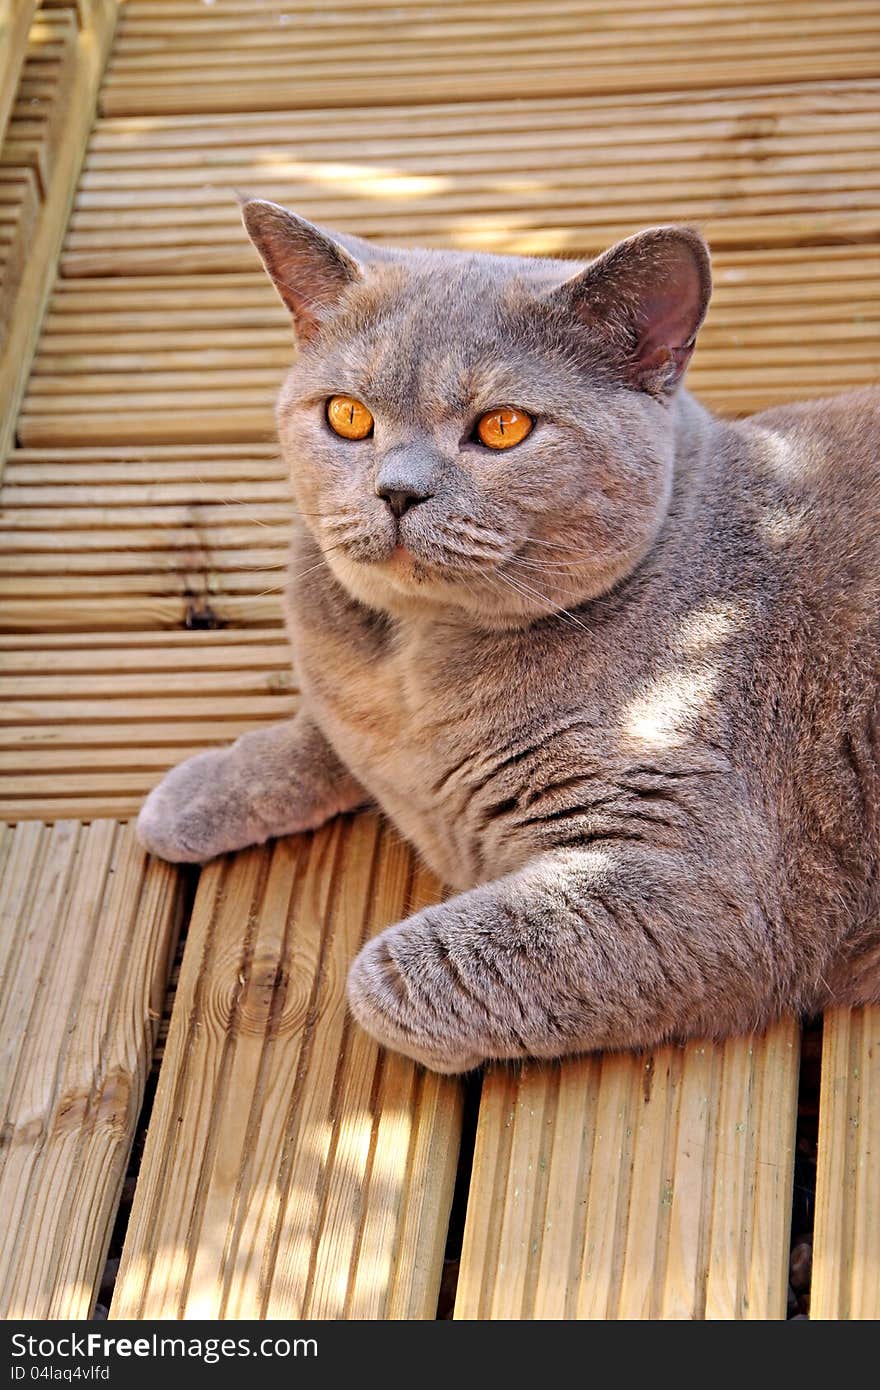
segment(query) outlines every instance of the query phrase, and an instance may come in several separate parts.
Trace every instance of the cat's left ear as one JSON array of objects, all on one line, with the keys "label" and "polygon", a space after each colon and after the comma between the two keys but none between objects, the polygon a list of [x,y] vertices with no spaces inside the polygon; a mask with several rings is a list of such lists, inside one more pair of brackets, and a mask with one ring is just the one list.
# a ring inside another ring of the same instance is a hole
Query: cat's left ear
[{"label": "cat's left ear", "polygon": [[628,384],[658,396],[672,392],[685,372],[712,294],[709,250],[703,238],[694,229],[671,226],[650,229],[618,243],[584,270],[552,292],[550,299],[599,334]]}]

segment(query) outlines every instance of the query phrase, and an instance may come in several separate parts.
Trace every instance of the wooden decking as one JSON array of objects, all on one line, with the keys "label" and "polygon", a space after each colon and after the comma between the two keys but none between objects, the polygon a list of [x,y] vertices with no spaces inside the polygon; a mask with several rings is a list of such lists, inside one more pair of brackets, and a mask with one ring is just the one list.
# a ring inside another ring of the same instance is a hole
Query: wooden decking
[{"label": "wooden decking", "polygon": [[[696,220],[714,246],[718,289],[688,383],[717,409],[736,412],[877,380],[880,319],[880,17],[875,0],[491,0],[483,6],[350,0],[144,0],[56,3],[0,0],[0,681],[0,1103],[0,1316],[88,1317],[95,1301],[150,1069],[178,933],[186,943],[111,1311],[113,1317],[434,1318],[446,1252],[458,1266],[456,1318],[784,1317],[798,1102],[799,1029],[789,1020],[765,1038],[487,1072],[479,1095],[381,1052],[349,1022],[344,1005],[345,966],[363,938],[439,892],[387,828],[368,815],[209,866],[197,882],[143,856],[128,825],[145,792],[173,761],[295,708],[278,602],[289,512],[286,480],[272,439],[271,398],[293,349],[289,326],[239,226],[232,190],[261,191],[319,221],[392,242],[588,255],[643,224]],[[824,1020],[812,1315],[831,1318],[880,1317],[880,1009]]]}]

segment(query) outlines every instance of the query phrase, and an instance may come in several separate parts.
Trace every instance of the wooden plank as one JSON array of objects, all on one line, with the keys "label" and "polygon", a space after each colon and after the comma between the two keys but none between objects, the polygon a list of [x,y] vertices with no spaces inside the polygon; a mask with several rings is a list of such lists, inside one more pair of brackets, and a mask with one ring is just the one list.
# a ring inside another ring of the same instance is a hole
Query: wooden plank
[{"label": "wooden plank", "polygon": [[146,794],[169,768],[192,753],[227,743],[245,731],[292,714],[297,704],[287,644],[280,628],[237,632],[139,633],[40,634],[38,644],[11,634],[0,639],[0,815],[15,820],[135,816]]},{"label": "wooden plank", "polygon": [[138,631],[145,628],[196,629],[201,627],[222,628],[228,625],[262,627],[272,624],[280,626],[283,620],[278,593],[240,595],[216,593],[201,585],[195,589],[185,587],[177,594],[126,594],[119,597],[108,591],[103,597],[77,595],[66,598],[61,594],[17,598],[3,597],[0,606],[5,631],[18,633],[75,631],[90,632],[99,626],[106,631]]},{"label": "wooden plank", "polygon": [[435,1313],[459,1141],[461,1091],[455,1082],[425,1073],[402,1059],[382,1052],[350,1022],[343,1002],[346,968],[363,937],[403,914],[410,899],[429,899],[435,889],[415,870],[412,856],[374,817],[337,821],[313,837],[293,838],[210,865],[202,875],[186,948],[159,1085],[112,1310],[113,1317],[432,1318]]},{"label": "wooden plank", "polygon": [[0,301],[0,348],[9,330],[9,323],[20,286],[27,258],[27,252],[39,215],[39,190],[34,170],[25,167],[4,169],[5,177],[2,190],[10,199],[0,211]]},{"label": "wooden plank", "polygon": [[[378,4],[356,10],[228,11],[216,5],[197,22],[174,11],[143,16],[136,10],[126,12],[123,38],[102,94],[102,109],[107,115],[316,108],[440,101],[451,102],[603,92],[689,91],[740,84],[745,70],[754,82],[873,77],[877,14],[861,4],[840,4],[830,16],[826,3],[728,7],[682,5],[629,7],[585,0],[575,4],[542,7],[540,17],[523,6],[485,4],[477,15],[462,8],[410,6],[403,26],[395,6]],[[699,45],[701,62],[693,62],[694,45]]]},{"label": "wooden plank", "polygon": [[[252,634],[250,642],[200,644],[198,639],[206,634],[189,633],[186,651],[173,647],[158,647],[154,644],[126,648],[117,644],[93,650],[83,645],[70,649],[41,645],[40,649],[9,645],[9,639],[0,639],[0,669],[6,675],[26,675],[86,674],[136,672],[162,679],[163,672],[218,672],[243,669],[250,671],[276,669],[288,672],[291,658],[281,635],[270,629],[265,644],[256,642]],[[106,642],[108,634],[96,634]],[[250,634],[229,634],[230,638]]]},{"label": "wooden plank", "polygon": [[187,646],[186,661],[197,660],[199,650],[209,651],[215,645],[226,647],[249,644],[286,645],[285,635],[276,628],[239,630],[178,631],[174,632],[146,631],[131,633],[107,631],[34,634],[0,634],[0,652],[37,652],[48,661],[53,660],[51,653],[69,650],[73,653],[86,647],[90,653],[106,648],[132,648],[131,661],[137,660],[136,653],[141,648]]},{"label": "wooden plank", "polygon": [[723,1045],[695,1042],[683,1048],[667,1047],[647,1056],[607,1056],[489,1071],[484,1082],[455,1315],[459,1318],[784,1318],[798,1076],[798,1031],[788,1020],[760,1039],[736,1039]]},{"label": "wooden plank", "polygon": [[[593,95],[574,100],[486,102],[323,113],[320,129],[306,113],[289,112],[271,124],[224,126],[225,116],[159,120],[141,134],[136,122],[102,122],[95,134],[95,167],[86,169],[63,262],[67,274],[149,273],[166,266],[182,274],[205,268],[246,271],[253,261],[241,233],[232,191],[241,185],[295,205],[309,218],[392,241],[527,252],[593,254],[613,239],[651,221],[699,220],[716,247],[876,236],[877,187],[876,83],[718,92],[686,105],[667,96],[643,106],[631,99],[612,105]],[[370,130],[370,140],[352,150],[351,124]]]},{"label": "wooden plank", "polygon": [[824,1022],[819,1125],[818,1161],[810,1318],[817,1319],[880,1319],[880,1185],[877,1168],[880,1161],[880,1076],[877,1071],[880,1054],[880,1006],[869,1006],[853,1010],[837,1009],[827,1012]]},{"label": "wooden plank", "polygon": [[1,894],[0,953],[6,985],[0,1014],[3,1066],[0,1088],[4,1141],[0,1154],[0,1314],[5,1318],[83,1319],[91,1314],[141,1102],[177,928],[177,877],[172,869],[144,855],[128,826],[96,821],[88,826],[61,822],[50,829],[38,824],[0,828]]}]

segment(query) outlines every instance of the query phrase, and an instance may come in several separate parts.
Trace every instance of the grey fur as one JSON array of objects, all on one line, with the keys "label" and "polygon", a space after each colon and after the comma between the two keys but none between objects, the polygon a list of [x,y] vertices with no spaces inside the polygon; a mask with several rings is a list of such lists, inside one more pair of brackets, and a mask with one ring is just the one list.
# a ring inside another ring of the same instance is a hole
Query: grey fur
[{"label": "grey fur", "polygon": [[[305,712],[295,721],[181,765],[151,795],[138,822],[144,843],[171,860],[199,859],[313,825],[371,798],[458,895],[382,932],[353,962],[348,993],[357,1019],[381,1041],[441,1071],[464,1070],[489,1057],[547,1056],[757,1030],[783,1012],[880,999],[880,756],[878,718],[880,558],[880,394],[872,391],[774,410],[741,422],[718,421],[678,385],[709,297],[708,258],[699,236],[685,229],[653,229],[589,265],[437,252],[376,253],[353,239],[328,252],[328,236],[268,204],[249,203],[245,220],[268,266],[288,276],[294,238],[297,290],[284,287],[305,344],[281,391],[277,422],[297,501],[287,616]],[[472,442],[474,420],[497,405],[516,405],[536,416],[535,430],[517,447],[497,454]],[[329,431],[323,404],[335,392],[362,398],[377,420],[373,437],[352,443]],[[381,469],[432,493],[398,522],[374,490]]]}]

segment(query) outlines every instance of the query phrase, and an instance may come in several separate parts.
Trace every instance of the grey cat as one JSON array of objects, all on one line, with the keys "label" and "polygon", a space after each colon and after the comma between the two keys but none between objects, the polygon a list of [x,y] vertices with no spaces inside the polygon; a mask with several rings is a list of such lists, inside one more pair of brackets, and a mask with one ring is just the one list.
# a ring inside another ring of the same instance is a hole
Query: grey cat
[{"label": "grey cat", "polygon": [[375,1038],[439,1071],[463,1071],[488,1058],[545,1057],[757,1030],[784,1011],[880,1000],[880,609],[880,393],[868,391],[769,411],[740,423],[717,420],[679,386],[710,298],[706,243],[691,229],[655,228],[624,241],[588,265],[446,252],[384,250],[322,231],[269,202],[248,200],[244,222],[294,320],[301,351],[281,391],[276,418],[297,501],[287,613],[303,708],[295,719],[184,762],[150,795],[138,822],[143,844],[166,859],[195,861],[310,827],[368,802],[376,803],[457,895],[390,928],[366,945],[352,966],[348,991],[355,1016]]}]

